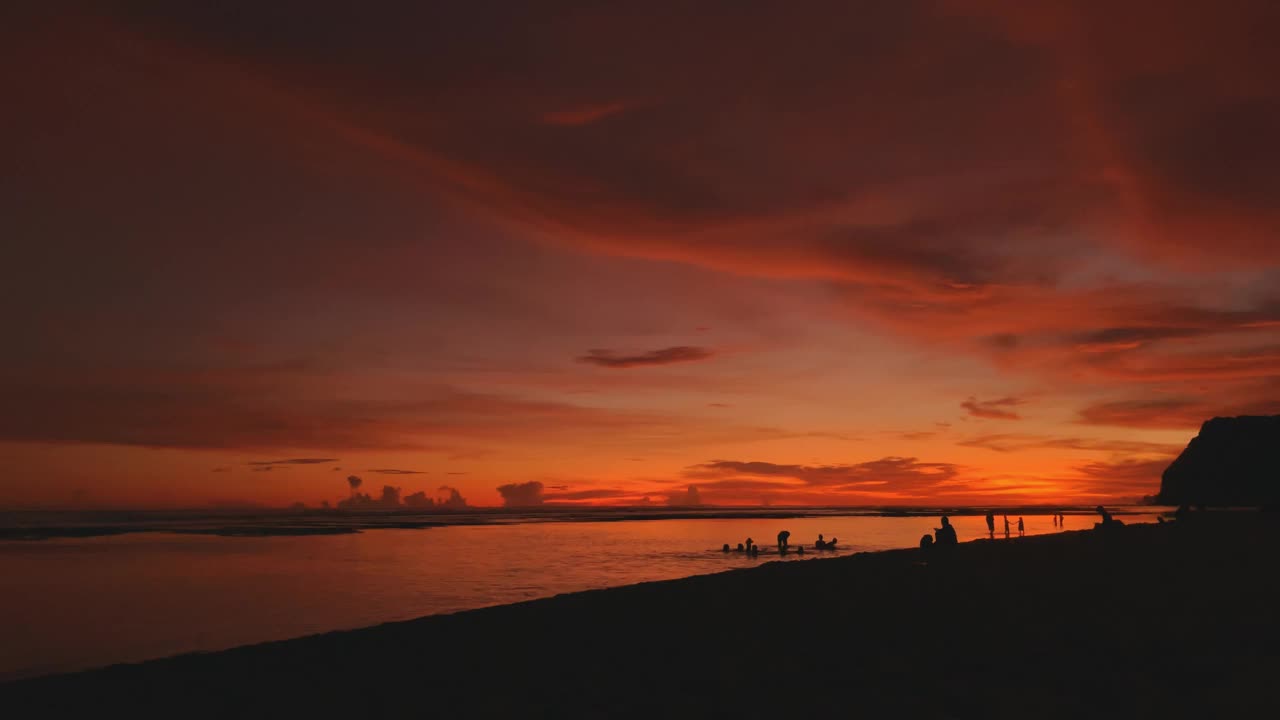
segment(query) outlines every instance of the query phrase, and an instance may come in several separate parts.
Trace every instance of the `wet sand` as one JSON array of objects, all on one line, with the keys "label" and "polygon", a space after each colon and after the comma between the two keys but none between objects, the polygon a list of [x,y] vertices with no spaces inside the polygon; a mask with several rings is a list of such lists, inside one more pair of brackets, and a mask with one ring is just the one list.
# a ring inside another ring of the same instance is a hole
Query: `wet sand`
[{"label": "wet sand", "polygon": [[1276,571],[1280,517],[1261,514],[1203,515],[1184,525],[1130,526],[1113,533],[1085,532],[963,544],[943,556],[908,549],[801,563],[770,563],[757,568],[592,592],[243,648],[0,685],[0,705],[24,717],[118,714],[129,716],[682,717],[883,717],[1010,718],[1270,716],[1280,705],[1270,687],[1280,668],[1280,583]]}]

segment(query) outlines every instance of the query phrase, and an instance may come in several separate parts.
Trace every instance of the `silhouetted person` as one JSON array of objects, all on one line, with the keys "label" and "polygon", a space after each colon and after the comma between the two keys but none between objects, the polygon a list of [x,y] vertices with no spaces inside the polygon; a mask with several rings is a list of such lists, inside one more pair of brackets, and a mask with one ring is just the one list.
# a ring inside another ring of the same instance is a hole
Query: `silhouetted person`
[{"label": "silhouetted person", "polygon": [[1055,513],[1052,517],[1052,522],[1054,526],[1058,526],[1058,518],[1056,514]]},{"label": "silhouetted person", "polygon": [[1095,524],[1095,529],[1110,530],[1117,528],[1124,524],[1120,521],[1113,519],[1108,511],[1103,506],[1099,505],[1094,509],[1101,517],[1101,522]]},{"label": "silhouetted person", "polygon": [[947,516],[941,516],[941,527],[935,529],[935,544],[942,546],[953,546],[958,544],[958,540],[956,532]]},{"label": "silhouetted person", "polygon": [[1004,534],[1007,539],[1010,535],[1010,524],[1007,515],[1004,515],[1003,518]]},{"label": "silhouetted person", "polygon": [[819,534],[816,542],[815,543],[815,549],[821,550],[826,548],[826,542],[824,538],[823,534]]},{"label": "silhouetted person", "polygon": [[1017,524],[1017,528],[1018,530],[1019,536],[1023,536],[1025,533],[1025,527],[1024,522],[1022,517],[1019,517]]},{"label": "silhouetted person", "polygon": [[1065,523],[1065,516],[1059,512],[1058,517],[1058,523],[1059,527],[1064,527]]},{"label": "silhouetted person", "polygon": [[777,534],[777,544],[780,554],[785,553],[789,545],[790,531],[784,530]]},{"label": "silhouetted person", "polygon": [[827,543],[827,549],[833,550],[836,549],[836,546],[838,539],[834,537]]},{"label": "silhouetted person", "polygon": [[724,543],[722,547],[722,552],[724,553],[728,553],[731,551],[730,546],[728,543]]},{"label": "silhouetted person", "polygon": [[745,552],[745,548],[743,544],[739,543],[736,548],[735,552]]},{"label": "silhouetted person", "polygon": [[804,553],[804,549],[803,545],[801,545],[797,547],[796,551],[798,555],[803,555]]},{"label": "silhouetted person", "polygon": [[919,544],[921,549],[925,551],[929,551],[932,548],[934,541],[932,534],[927,533],[922,536]]},{"label": "silhouetted person", "polygon": [[986,515],[985,518],[989,533],[989,536],[994,537],[995,522],[993,513],[989,511]]}]

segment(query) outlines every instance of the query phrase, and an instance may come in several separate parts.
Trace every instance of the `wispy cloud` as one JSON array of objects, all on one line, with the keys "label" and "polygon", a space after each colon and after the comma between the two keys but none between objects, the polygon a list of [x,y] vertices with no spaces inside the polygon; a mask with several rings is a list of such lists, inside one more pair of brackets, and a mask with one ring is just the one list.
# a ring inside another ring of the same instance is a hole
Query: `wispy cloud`
[{"label": "wispy cloud", "polygon": [[711,358],[714,353],[706,348],[694,346],[675,346],[647,352],[627,355],[606,349],[590,349],[587,355],[580,356],[576,359],[580,362],[611,368],[627,368],[699,361]]},{"label": "wispy cloud", "polygon": [[670,365],[674,363],[694,363],[699,360],[706,360],[714,353],[704,347],[682,345],[674,347],[665,347],[660,350],[654,350],[633,355],[622,355],[612,350],[589,350],[588,354],[577,357],[577,361],[607,368],[639,368],[646,365]]},{"label": "wispy cloud", "polygon": [[632,106],[626,102],[608,102],[597,104],[588,105],[562,110],[546,112],[541,117],[542,121],[549,125],[567,127],[576,127],[592,124],[609,117],[622,113]]},{"label": "wispy cloud", "polygon": [[269,466],[292,465],[305,465],[322,464],[336,462],[338,458],[291,458],[289,459],[262,461],[251,461],[246,464],[253,466]]},{"label": "wispy cloud", "polygon": [[994,400],[979,401],[975,397],[970,397],[959,405],[972,416],[987,419],[1016,420],[1021,419],[1020,415],[1012,409],[1027,402],[1015,397],[1006,397]]}]

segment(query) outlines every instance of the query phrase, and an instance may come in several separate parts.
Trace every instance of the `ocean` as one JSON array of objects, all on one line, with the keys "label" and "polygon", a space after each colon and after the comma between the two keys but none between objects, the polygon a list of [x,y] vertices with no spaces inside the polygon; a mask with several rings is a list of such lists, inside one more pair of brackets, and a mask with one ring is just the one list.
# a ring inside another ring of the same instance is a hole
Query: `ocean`
[{"label": "ocean", "polygon": [[[739,569],[777,560],[809,562],[850,553],[912,547],[938,524],[937,515],[885,515],[873,511],[820,510],[777,510],[638,513],[617,511],[437,516],[298,517],[282,514],[249,517],[190,514],[113,516],[110,523],[60,520],[56,527],[1,516],[7,538],[23,535],[13,529],[25,524],[32,539],[0,539],[0,681],[261,642],[547,597],[557,594]],[[984,519],[978,515],[951,516],[962,541],[987,537]],[[1028,536],[1060,531],[1049,516],[1022,511]],[[804,544],[809,553],[781,558],[772,552],[778,531],[790,530],[792,545]],[[749,537],[766,550],[757,559],[719,551],[723,543],[735,545]],[[1159,507],[1117,509],[1125,523],[1154,522]],[[1065,531],[1091,528],[1097,517],[1083,510],[1066,515]],[[837,551],[817,553],[811,550],[819,533],[840,539]],[[1003,539],[1001,518],[997,515],[997,538]],[[1015,539],[1018,515],[1010,514]]]}]

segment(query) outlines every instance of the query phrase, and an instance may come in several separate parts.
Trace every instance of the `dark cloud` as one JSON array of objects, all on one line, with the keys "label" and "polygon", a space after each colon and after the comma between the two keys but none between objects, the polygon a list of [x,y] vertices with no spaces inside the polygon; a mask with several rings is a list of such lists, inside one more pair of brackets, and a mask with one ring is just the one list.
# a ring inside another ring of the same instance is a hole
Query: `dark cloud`
[{"label": "dark cloud", "polygon": [[633,355],[621,355],[614,351],[605,349],[594,349],[587,352],[589,354],[576,358],[580,362],[611,368],[627,368],[643,366],[662,365],[703,360],[713,357],[713,353],[708,349],[692,346],[676,346]]},{"label": "dark cloud", "polygon": [[395,506],[400,504],[401,488],[392,486],[383,486],[381,498],[381,503],[386,506]]},{"label": "dark cloud", "polygon": [[291,465],[302,465],[321,464],[333,462],[337,460],[336,458],[294,458],[268,461],[251,461],[246,464],[254,466]]},{"label": "dark cloud", "polygon": [[350,497],[340,500],[337,504],[337,508],[352,510],[393,510],[401,507],[401,488],[393,486],[384,485],[380,497],[374,497],[368,494],[357,492],[353,492]]},{"label": "dark cloud", "polygon": [[959,475],[960,467],[949,463],[923,463],[912,457],[886,457],[878,460],[848,465],[819,465],[815,466],[780,464],[766,462],[718,460],[690,467],[685,473],[691,477],[714,478],[729,476],[757,476],[791,478],[811,486],[837,488],[872,485],[891,485],[897,487],[924,485],[934,485],[952,480]]},{"label": "dark cloud", "polygon": [[595,489],[548,493],[544,496],[546,502],[574,502],[604,500],[615,500],[627,498],[638,498],[642,495],[636,492],[619,489],[599,488]]},{"label": "dark cloud", "polygon": [[232,468],[226,467],[216,467],[211,470],[211,472],[219,473],[230,472]]},{"label": "dark cloud", "polygon": [[441,508],[459,510],[467,507],[467,503],[465,499],[457,488],[446,485],[441,485],[437,491],[445,494],[437,502],[437,506]]},{"label": "dark cloud", "polygon": [[1080,409],[1078,422],[1088,425],[1157,429],[1170,429],[1191,430],[1199,427],[1205,421],[1216,416],[1267,415],[1280,413],[1280,395],[1272,394],[1239,401],[1184,396],[1149,399],[1136,399],[1099,403]]},{"label": "dark cloud", "polygon": [[1014,397],[1007,397],[994,400],[978,401],[975,397],[971,397],[959,405],[972,416],[987,419],[1018,420],[1022,418],[1012,409],[1027,402]]},{"label": "dark cloud", "polygon": [[502,498],[505,507],[524,507],[537,506],[543,504],[544,498],[544,484],[538,481],[530,481],[522,483],[503,484],[496,489]]},{"label": "dark cloud", "polygon": [[363,481],[359,476],[351,475],[347,477],[347,481],[350,488],[354,491],[362,485]]},{"label": "dark cloud", "polygon": [[1074,468],[1080,479],[1066,482],[1068,486],[1075,484],[1083,493],[1098,496],[1107,496],[1127,498],[1135,501],[1145,496],[1154,495],[1159,489],[1162,474],[1173,458],[1149,459],[1124,459],[1112,462],[1092,462],[1079,465]]},{"label": "dark cloud", "polygon": [[689,485],[685,491],[673,491],[667,495],[667,504],[671,506],[679,506],[684,507],[699,506],[703,504],[700,493],[697,487],[693,485]]},{"label": "dark cloud", "polygon": [[365,471],[380,474],[399,475],[404,475],[427,474],[425,471],[421,471],[390,468],[382,468],[378,469],[369,469]]},{"label": "dark cloud", "polygon": [[1114,453],[1175,455],[1181,450],[1181,446],[1168,444],[1139,441],[1070,437],[1055,437],[1031,434],[1010,433],[981,435],[957,441],[957,445],[983,448],[999,452],[1016,452],[1031,449],[1056,449]]},{"label": "dark cloud", "polygon": [[412,508],[434,508],[436,504],[435,499],[424,492],[426,491],[418,491],[405,496],[403,500],[405,506]]}]

